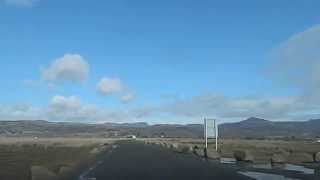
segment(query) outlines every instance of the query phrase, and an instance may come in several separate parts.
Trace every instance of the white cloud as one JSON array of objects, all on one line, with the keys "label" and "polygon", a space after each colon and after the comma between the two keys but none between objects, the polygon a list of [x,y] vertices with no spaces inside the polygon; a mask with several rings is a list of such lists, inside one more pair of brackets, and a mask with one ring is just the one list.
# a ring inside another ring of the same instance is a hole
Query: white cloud
[{"label": "white cloud", "polygon": [[0,105],[0,120],[24,120],[28,119],[35,120],[43,119],[43,112],[41,108],[35,107],[31,105],[27,104],[18,104],[14,105]]},{"label": "white cloud", "polygon": [[222,119],[227,121],[235,119],[240,120],[248,117],[255,116],[273,120],[306,120],[310,118],[320,118],[320,54],[320,25],[317,25],[302,32],[295,34],[283,43],[272,52],[271,78],[285,87],[293,87],[300,90],[298,95],[287,97],[229,97],[224,95],[214,94],[204,94],[184,99],[179,99],[173,102],[157,106],[151,106],[140,109],[136,111],[136,117],[141,118],[156,116],[166,114],[177,117],[192,117],[199,118],[205,116],[210,116]]},{"label": "white cloud", "polygon": [[56,96],[54,96],[51,101],[50,106],[51,107],[54,109],[60,110],[71,109],[77,109],[81,107],[81,103],[79,98],[75,96],[66,97],[58,95]]},{"label": "white cloud", "polygon": [[104,108],[99,107],[95,105],[82,103],[79,97],[75,96],[69,96],[69,97],[57,95],[57,96],[52,97],[48,107],[43,108],[41,110],[45,112],[43,116],[45,119],[53,121],[58,121],[81,122],[99,123],[104,122],[121,122],[136,121],[134,117],[130,116],[130,112],[128,111],[115,110],[111,110]]},{"label": "white cloud", "polygon": [[50,121],[67,122],[84,122],[88,123],[117,122],[121,122],[136,121],[133,117],[129,116],[129,112],[125,111],[117,111],[99,107],[95,105],[82,103],[79,97],[75,96],[62,96],[58,95],[51,98],[48,106],[38,107],[31,105],[27,104],[7,105],[0,105],[0,120],[46,120]]},{"label": "white cloud", "polygon": [[4,2],[8,5],[10,5],[22,7],[31,7],[40,0],[4,0]]},{"label": "white cloud", "polygon": [[49,82],[75,82],[80,83],[78,82],[83,82],[88,78],[89,72],[89,65],[86,61],[81,55],[77,54],[66,54],[62,57],[57,59],[52,62],[50,66],[42,70],[42,79]]},{"label": "white cloud", "polygon": [[253,116],[265,118],[273,120],[286,120],[299,118],[296,113],[300,113],[312,108],[307,106],[294,97],[273,97],[269,98],[257,97],[241,97],[233,98],[218,94],[204,94],[185,99],[179,99],[174,102],[160,105],[160,106],[147,107],[137,110],[135,116],[138,118],[143,118],[165,114],[176,117],[195,118],[200,118],[204,116],[209,116],[218,118],[227,121],[236,119],[239,120]]},{"label": "white cloud", "polygon": [[296,88],[300,90],[304,99],[310,101],[320,101],[320,34],[320,25],[316,25],[302,32],[295,34],[273,51],[273,59],[274,63],[271,69],[273,78],[282,85],[288,85]]},{"label": "white cloud", "polygon": [[124,87],[120,79],[116,78],[112,78],[104,77],[98,82],[97,86],[97,90],[101,95],[105,95],[105,96],[113,94],[122,92],[124,88]]},{"label": "white cloud", "polygon": [[100,112],[98,111],[100,111],[96,106],[92,105],[83,105],[78,97],[74,96],[70,96],[68,97],[57,95],[52,98],[50,103],[47,109],[46,110],[46,115],[47,119],[53,120],[56,121],[88,121],[88,122],[92,121],[96,121]]},{"label": "white cloud", "polygon": [[320,114],[319,108],[313,106],[300,101],[297,97],[273,97],[269,98],[255,97],[243,97],[233,98],[218,94],[203,94],[185,99],[179,99],[174,102],[154,106],[150,105],[136,109],[122,110],[114,110],[103,108],[90,104],[85,104],[76,96],[62,96],[58,95],[51,98],[48,106],[42,107],[38,107],[24,104],[0,106],[0,120],[44,120],[55,121],[78,122],[87,122],[91,123],[102,122],[131,122],[146,121],[150,123],[154,122],[161,123],[202,123],[201,119],[205,116],[218,118],[220,122],[224,122],[240,120],[253,116],[274,120],[306,120],[310,118],[317,118]]},{"label": "white cloud", "polygon": [[[168,119],[164,119],[158,122],[168,122],[169,118],[172,122],[176,119],[186,119],[185,123],[196,120],[201,122],[201,118],[205,116],[209,116],[218,118],[222,121],[226,121],[241,120],[253,116],[274,120],[306,120],[312,118],[320,118],[320,45],[320,25],[310,28],[303,32],[295,34],[273,51],[273,65],[271,77],[282,85],[298,88],[300,94],[293,96],[271,97],[231,97],[221,94],[202,94],[188,98],[177,98],[174,101],[158,105],[149,105],[137,109],[125,111],[111,111],[88,104],[84,104],[75,96],[68,97],[60,96],[53,97],[48,107],[44,107],[40,108],[26,105],[22,106],[0,106],[0,119],[26,119],[31,118],[52,120],[59,121],[85,121],[90,122],[123,121],[148,120],[157,117],[169,117]],[[77,72],[71,62],[61,66],[63,59],[75,59],[73,58],[64,57],[57,60],[46,70],[45,79],[48,81],[84,81],[78,75],[69,77],[70,72]],[[126,102],[134,98],[134,94],[126,93],[125,88],[121,80],[117,78],[103,78],[98,83],[96,88],[99,93],[103,95],[108,95],[119,94],[122,101]],[[79,55],[77,59],[82,59]]]},{"label": "white cloud", "polygon": [[104,77],[97,83],[96,88],[98,93],[104,96],[114,95],[118,95],[122,103],[128,103],[134,99],[135,98],[135,94],[127,88],[119,78],[116,78]]},{"label": "white cloud", "polygon": [[124,95],[121,97],[121,101],[124,103],[127,103],[131,101],[135,98],[135,95],[134,94],[130,92],[131,93],[128,93]]}]

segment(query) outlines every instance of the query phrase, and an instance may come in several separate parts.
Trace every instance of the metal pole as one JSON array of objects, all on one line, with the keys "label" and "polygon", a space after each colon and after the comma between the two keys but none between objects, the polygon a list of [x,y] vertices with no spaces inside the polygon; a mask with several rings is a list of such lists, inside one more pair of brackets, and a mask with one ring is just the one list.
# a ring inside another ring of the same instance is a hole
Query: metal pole
[{"label": "metal pole", "polygon": [[207,129],[207,120],[205,117],[205,146],[206,150],[208,146],[208,142]]},{"label": "metal pole", "polygon": [[218,127],[216,123],[216,120],[214,120],[215,131],[215,135],[216,139],[215,144],[216,151],[218,151]]},{"label": "metal pole", "polygon": [[203,126],[203,134],[204,132],[203,137],[205,141],[206,135],[206,124],[205,126],[206,122],[206,119],[204,117],[203,121],[204,119]]}]

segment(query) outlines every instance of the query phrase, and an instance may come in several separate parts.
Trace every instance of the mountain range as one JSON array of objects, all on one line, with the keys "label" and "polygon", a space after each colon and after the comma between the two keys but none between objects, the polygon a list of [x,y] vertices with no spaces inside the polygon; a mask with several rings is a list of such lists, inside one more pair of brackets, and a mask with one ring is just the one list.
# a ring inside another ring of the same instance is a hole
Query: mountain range
[{"label": "mountain range", "polygon": [[305,121],[271,121],[258,118],[252,117],[240,122],[234,123],[226,123],[219,126],[219,129],[221,136],[231,138],[269,138],[286,137],[309,138],[316,137],[320,136],[320,119],[311,120]]},{"label": "mountain range", "polygon": [[[40,120],[33,121],[27,120],[21,120],[19,121],[0,121],[0,136],[8,137],[12,136],[17,137],[27,136],[25,137],[124,137],[130,135],[135,135],[139,137],[172,137],[195,138],[199,138],[203,137],[203,124],[189,124],[185,125],[173,124],[162,124],[150,125],[144,122],[134,123],[115,123],[93,124],[58,122],[51,122]],[[311,138],[320,137],[320,119],[305,121],[289,121],[285,122],[273,121],[252,117],[243,121],[232,123],[224,123],[219,125],[219,135],[223,138]]]}]

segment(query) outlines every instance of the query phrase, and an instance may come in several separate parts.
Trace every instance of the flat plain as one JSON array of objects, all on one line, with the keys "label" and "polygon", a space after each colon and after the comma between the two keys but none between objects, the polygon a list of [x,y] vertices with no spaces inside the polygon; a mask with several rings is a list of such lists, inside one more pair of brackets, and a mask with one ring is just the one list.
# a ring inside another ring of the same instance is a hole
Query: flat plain
[{"label": "flat plain", "polygon": [[[105,157],[106,152],[110,151],[115,143],[120,143],[124,140],[128,141],[127,137],[114,139],[106,138],[9,138],[5,138],[0,138],[0,180],[7,180],[69,180],[78,179],[79,175],[87,170],[97,162],[104,158],[104,167],[110,167],[114,164]],[[319,168],[320,164],[312,162],[314,153],[320,152],[320,143],[308,141],[261,140],[223,139],[218,142],[220,156],[226,158],[233,158],[234,152],[238,150],[249,151],[254,158],[254,163],[269,163],[274,153],[283,153],[287,155],[286,162],[296,164],[303,164]],[[174,138],[141,138],[143,139],[130,140],[145,145],[147,141],[150,145],[142,148],[125,144],[123,148],[112,156],[114,162],[118,159],[126,160],[126,156],[133,159],[137,156],[132,156],[132,150],[138,151],[141,149],[146,152],[159,152],[160,156],[165,156],[171,158],[172,162],[179,164],[179,161],[189,163],[182,158],[186,157],[192,162],[199,162],[194,158],[198,158],[201,162],[202,158],[195,156],[191,153],[169,153],[173,149],[169,147],[164,148],[163,144],[170,145],[180,145],[202,149],[204,148],[204,141],[200,139]],[[157,156],[149,153],[150,158],[144,158],[149,154],[134,152],[143,159],[151,159]],[[113,172],[103,174],[101,168],[96,171],[96,175],[101,177],[110,175]],[[215,141],[210,139],[208,148],[212,150],[215,148]],[[139,163],[138,159],[131,163]],[[164,159],[158,158],[160,163]],[[147,151],[146,147],[152,147]],[[203,166],[200,163],[199,168]],[[222,170],[227,170],[223,167]]]}]

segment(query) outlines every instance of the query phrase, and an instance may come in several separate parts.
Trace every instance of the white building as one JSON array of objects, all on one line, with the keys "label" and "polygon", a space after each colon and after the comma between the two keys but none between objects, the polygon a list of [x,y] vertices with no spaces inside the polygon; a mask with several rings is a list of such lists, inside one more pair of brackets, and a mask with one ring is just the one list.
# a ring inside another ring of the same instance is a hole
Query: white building
[{"label": "white building", "polygon": [[134,139],[138,138],[134,135],[130,135],[128,136],[127,137],[127,138]]}]

